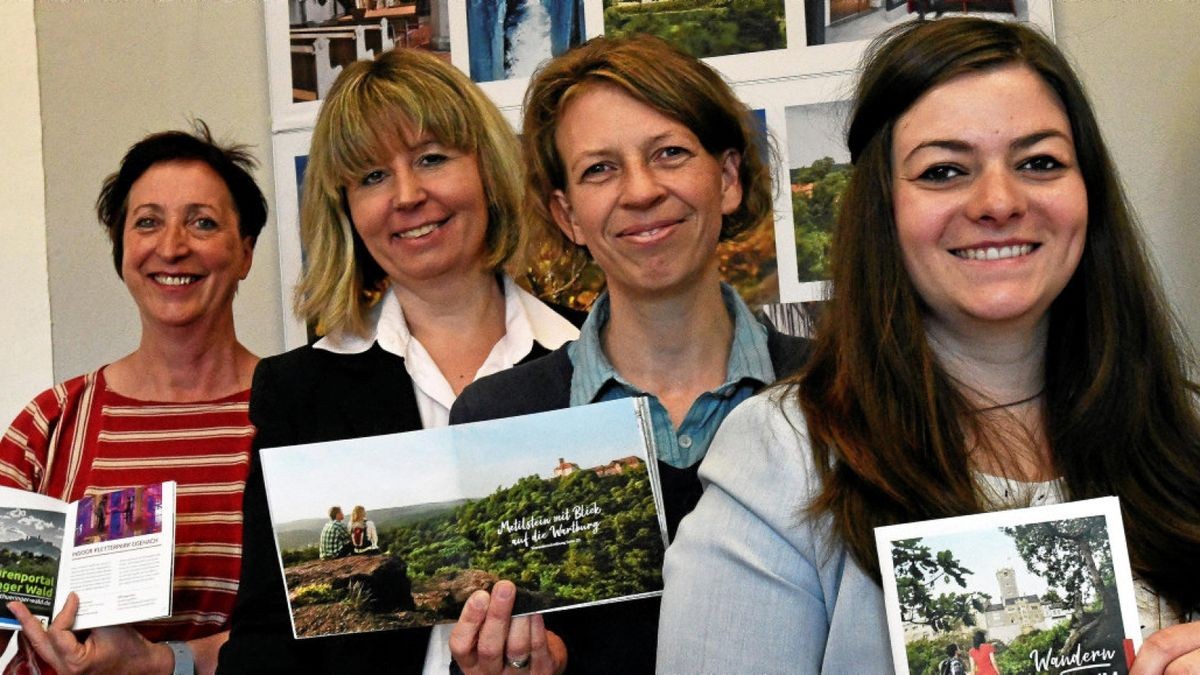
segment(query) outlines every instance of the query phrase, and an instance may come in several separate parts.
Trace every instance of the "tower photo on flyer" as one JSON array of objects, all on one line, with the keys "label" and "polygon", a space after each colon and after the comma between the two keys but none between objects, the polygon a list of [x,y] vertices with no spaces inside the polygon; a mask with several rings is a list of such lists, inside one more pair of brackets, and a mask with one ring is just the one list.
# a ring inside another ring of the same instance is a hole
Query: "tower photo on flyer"
[{"label": "tower photo on flyer", "polygon": [[517,585],[516,613],[551,611],[661,593],[665,524],[660,515],[657,467],[648,425],[649,416],[643,399],[625,399],[527,416],[390,435],[262,450],[261,456],[268,501],[296,637],[395,629],[456,621],[470,593],[506,579]]},{"label": "tower photo on flyer", "polygon": [[1118,499],[1102,498],[876,528],[876,535],[894,664],[898,673],[984,672],[993,673],[1124,675],[1141,638],[1135,596]]}]

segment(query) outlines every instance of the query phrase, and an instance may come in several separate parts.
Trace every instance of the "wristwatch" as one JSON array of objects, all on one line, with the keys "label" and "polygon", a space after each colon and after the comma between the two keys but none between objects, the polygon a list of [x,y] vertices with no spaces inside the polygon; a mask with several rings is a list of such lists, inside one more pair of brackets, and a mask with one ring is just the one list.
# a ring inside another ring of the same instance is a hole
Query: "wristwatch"
[{"label": "wristwatch", "polygon": [[191,649],[186,642],[178,641],[166,641],[165,643],[172,651],[174,655],[174,668],[171,675],[195,675],[195,670],[194,655]]}]

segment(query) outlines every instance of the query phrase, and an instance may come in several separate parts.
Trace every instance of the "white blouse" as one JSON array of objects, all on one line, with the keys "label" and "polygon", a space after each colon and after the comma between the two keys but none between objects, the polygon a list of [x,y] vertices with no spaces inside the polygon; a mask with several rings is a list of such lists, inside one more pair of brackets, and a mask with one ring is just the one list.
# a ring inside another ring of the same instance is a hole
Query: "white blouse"
[{"label": "white blouse", "polygon": [[[376,342],[384,350],[402,358],[413,383],[423,428],[436,428],[448,425],[450,409],[455,399],[453,389],[422,344],[409,331],[402,308],[394,293],[388,291],[367,317],[368,330],[365,336],[343,331],[326,336],[314,344],[315,348],[343,354],[353,354],[368,351]],[[473,381],[511,367],[529,354],[536,342],[551,351],[578,337],[579,331],[575,326],[541,301],[518,286],[509,277],[503,276],[506,333],[493,347],[487,358],[474,376]]]}]

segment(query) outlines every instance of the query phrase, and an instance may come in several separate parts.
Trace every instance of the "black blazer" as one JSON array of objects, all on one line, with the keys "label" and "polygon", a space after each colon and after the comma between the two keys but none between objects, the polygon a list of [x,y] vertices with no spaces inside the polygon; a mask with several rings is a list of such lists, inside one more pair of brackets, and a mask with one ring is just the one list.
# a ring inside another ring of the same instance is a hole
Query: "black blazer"
[{"label": "black blazer", "polygon": [[[545,626],[562,637],[568,649],[568,673],[617,673],[629,675],[654,673],[656,652],[660,598],[649,598],[545,614]],[[450,419],[452,424],[501,418],[569,407],[573,368],[565,345],[543,359],[483,378],[464,389],[452,407]],[[699,463],[683,470],[660,462],[659,467],[669,538],[673,537],[681,519],[694,508],[703,492],[697,474]],[[777,379],[796,373],[806,361],[811,346],[808,340],[783,334],[768,325],[768,349]]]},{"label": "black blazer", "polygon": [[[232,616],[230,637],[220,651],[218,673],[421,673],[429,637],[429,629],[410,629],[320,638],[294,639],[267,507],[258,449],[410,431],[422,428],[415,393],[403,360],[374,344],[368,351],[348,356],[306,346],[261,361],[255,370],[250,401],[250,419],[258,429],[245,490],[241,580]],[[522,364],[550,353],[537,343]]]}]

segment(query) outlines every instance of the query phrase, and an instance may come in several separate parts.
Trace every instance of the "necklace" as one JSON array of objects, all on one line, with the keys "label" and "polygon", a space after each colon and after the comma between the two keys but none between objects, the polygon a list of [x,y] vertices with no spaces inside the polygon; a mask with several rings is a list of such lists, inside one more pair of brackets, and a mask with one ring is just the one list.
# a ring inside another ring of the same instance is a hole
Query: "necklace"
[{"label": "necklace", "polygon": [[978,413],[982,413],[1015,407],[1032,401],[1040,397],[1044,394],[1045,389],[1044,387],[1028,397],[1006,403],[991,406],[977,409],[973,412]]}]

